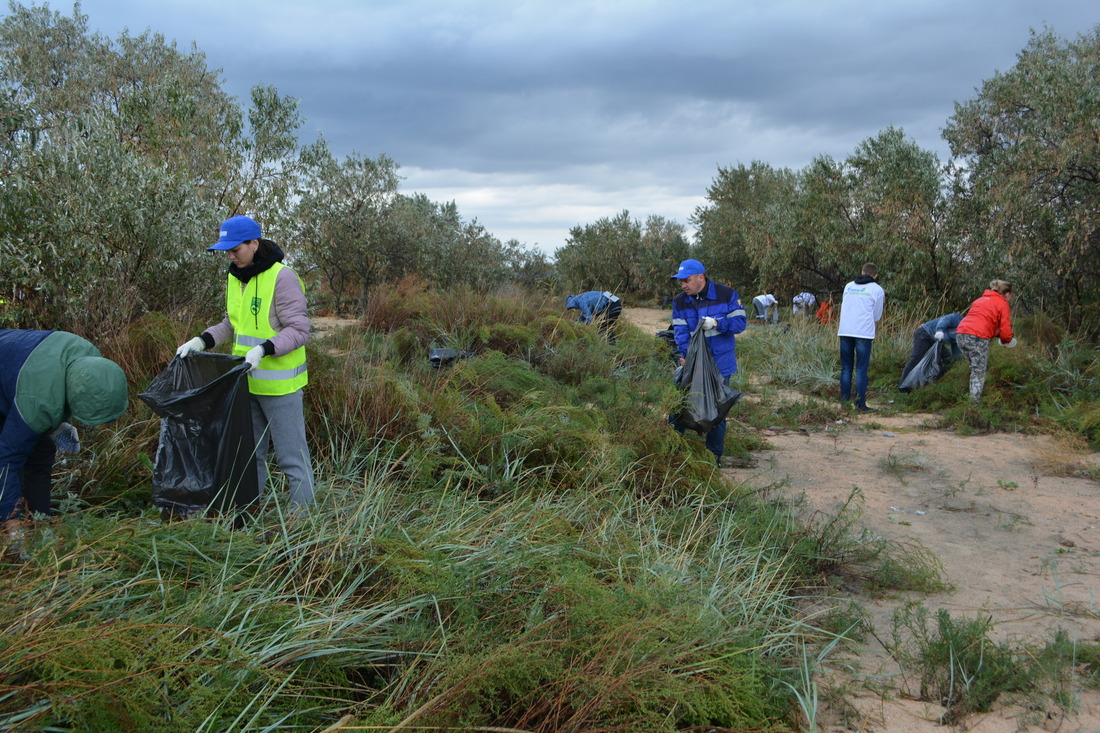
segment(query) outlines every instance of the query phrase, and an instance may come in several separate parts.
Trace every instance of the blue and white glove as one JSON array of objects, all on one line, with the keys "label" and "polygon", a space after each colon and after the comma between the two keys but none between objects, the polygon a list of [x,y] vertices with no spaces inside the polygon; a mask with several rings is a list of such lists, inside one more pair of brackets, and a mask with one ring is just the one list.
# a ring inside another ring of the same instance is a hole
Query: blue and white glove
[{"label": "blue and white glove", "polygon": [[944,339],[945,335],[943,331],[937,331],[934,335],[935,340],[937,341],[941,341]]},{"label": "blue and white glove", "polygon": [[708,317],[703,317],[700,323],[704,331],[714,330],[717,326],[717,321],[712,317],[706,316]]},{"label": "blue and white glove", "polygon": [[80,446],[78,433],[74,426],[67,422],[62,422],[56,430],[51,435],[57,449],[60,453],[74,455],[80,453]]},{"label": "blue and white glove", "polygon": [[1007,343],[1003,343],[1002,345],[1006,348],[1012,348],[1016,347],[1017,343],[1017,341],[1015,337],[1014,337]]},{"label": "blue and white glove", "polygon": [[264,349],[262,345],[251,348],[246,354],[244,359],[249,365],[251,370],[257,369],[259,364],[264,355]]}]

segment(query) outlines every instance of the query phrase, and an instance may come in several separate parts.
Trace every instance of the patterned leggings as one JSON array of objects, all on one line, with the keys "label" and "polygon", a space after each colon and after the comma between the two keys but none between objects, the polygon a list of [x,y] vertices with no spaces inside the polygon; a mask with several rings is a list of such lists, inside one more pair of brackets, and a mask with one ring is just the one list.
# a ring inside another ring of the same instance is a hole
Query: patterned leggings
[{"label": "patterned leggings", "polygon": [[956,342],[970,366],[970,379],[969,388],[971,401],[977,404],[984,388],[988,365],[989,339],[985,339],[969,334],[958,333],[956,337]]}]

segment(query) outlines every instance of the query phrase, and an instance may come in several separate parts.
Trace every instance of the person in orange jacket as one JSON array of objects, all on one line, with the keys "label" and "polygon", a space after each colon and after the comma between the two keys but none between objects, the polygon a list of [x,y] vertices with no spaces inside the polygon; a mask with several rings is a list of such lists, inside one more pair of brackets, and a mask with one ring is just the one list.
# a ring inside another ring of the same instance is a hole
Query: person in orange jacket
[{"label": "person in orange jacket", "polygon": [[818,309],[815,315],[816,320],[823,325],[827,325],[834,319],[833,306],[834,305],[833,294],[829,292],[826,300],[822,300]]},{"label": "person in orange jacket", "polygon": [[1014,348],[1017,343],[1011,328],[1010,309],[1013,287],[1011,283],[1003,280],[993,280],[983,295],[974,301],[956,329],[956,342],[970,366],[970,379],[969,386],[970,398],[973,403],[978,403],[985,384],[988,364],[989,343],[996,336],[1006,348]]}]

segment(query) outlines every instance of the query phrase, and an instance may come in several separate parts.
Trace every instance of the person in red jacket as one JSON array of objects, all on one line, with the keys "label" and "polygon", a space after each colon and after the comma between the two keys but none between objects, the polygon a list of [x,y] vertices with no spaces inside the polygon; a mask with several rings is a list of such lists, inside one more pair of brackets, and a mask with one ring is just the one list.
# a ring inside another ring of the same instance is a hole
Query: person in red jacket
[{"label": "person in red jacket", "polygon": [[833,310],[834,301],[832,292],[829,292],[826,300],[822,300],[818,309],[815,315],[816,320],[821,324],[826,325],[832,322],[835,317]]},{"label": "person in red jacket", "polygon": [[996,336],[1006,348],[1014,348],[1017,342],[1012,333],[1009,304],[1012,297],[1012,283],[1001,280],[993,280],[980,298],[974,301],[956,329],[956,342],[970,366],[970,398],[973,403],[978,403],[985,384],[988,362],[989,342]]}]

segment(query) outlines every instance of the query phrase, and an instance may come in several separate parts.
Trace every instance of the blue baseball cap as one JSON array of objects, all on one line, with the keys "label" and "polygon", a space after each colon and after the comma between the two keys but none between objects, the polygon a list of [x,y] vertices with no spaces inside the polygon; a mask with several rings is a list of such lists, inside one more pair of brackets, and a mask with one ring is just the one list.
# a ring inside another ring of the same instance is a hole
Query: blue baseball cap
[{"label": "blue baseball cap", "polygon": [[228,219],[221,224],[218,242],[208,248],[208,251],[219,251],[233,249],[243,242],[261,238],[261,229],[259,224],[249,216],[238,215]]},{"label": "blue baseball cap", "polygon": [[678,271],[669,277],[675,279],[684,279],[697,274],[705,274],[706,270],[702,263],[695,259],[687,259],[680,263]]}]

